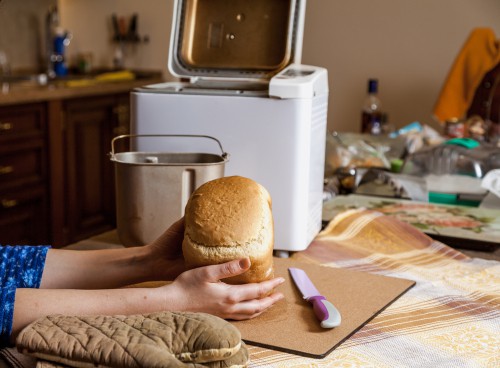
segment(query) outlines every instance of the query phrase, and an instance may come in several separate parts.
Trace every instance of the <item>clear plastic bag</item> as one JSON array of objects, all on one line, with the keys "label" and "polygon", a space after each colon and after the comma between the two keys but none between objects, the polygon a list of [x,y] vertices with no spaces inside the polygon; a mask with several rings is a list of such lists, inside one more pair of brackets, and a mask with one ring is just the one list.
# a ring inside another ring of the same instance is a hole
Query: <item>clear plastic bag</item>
[{"label": "clear plastic bag", "polygon": [[406,174],[422,176],[431,174],[440,175],[451,174],[471,176],[477,178],[482,178],[489,171],[500,167],[500,148],[490,146],[483,144],[479,144],[473,148],[468,148],[460,145],[452,144],[444,144],[421,150],[407,157],[401,171]]},{"label": "clear plastic bag", "polygon": [[345,168],[371,168],[373,167],[390,169],[390,160],[397,158],[401,158],[405,149],[405,144],[404,139],[369,135],[365,134],[343,133],[332,132],[327,135],[326,141],[325,174],[326,177],[332,176],[337,170]]}]

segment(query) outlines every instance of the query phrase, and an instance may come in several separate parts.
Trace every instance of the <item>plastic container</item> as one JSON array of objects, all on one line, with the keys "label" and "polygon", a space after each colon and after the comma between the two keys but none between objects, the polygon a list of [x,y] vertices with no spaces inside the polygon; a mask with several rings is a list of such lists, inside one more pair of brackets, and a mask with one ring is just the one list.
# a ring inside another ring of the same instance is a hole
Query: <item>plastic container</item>
[{"label": "plastic container", "polygon": [[477,178],[482,178],[488,171],[500,167],[500,148],[487,145],[482,145],[478,142],[474,140],[466,138],[454,139],[435,147],[418,151],[407,158],[401,171],[406,174],[422,176],[430,174],[442,175],[447,174],[467,175]]},{"label": "plastic container", "polygon": [[[200,135],[124,135],[113,138],[110,157],[115,166],[116,205],[117,217],[117,230],[120,241],[126,247],[145,245],[153,241],[160,235],[174,222],[183,216],[185,206],[192,192],[205,182],[224,176],[225,165],[228,160],[228,154],[224,152],[221,144],[216,138]],[[210,153],[146,152],[115,152],[115,146],[116,142],[123,139],[138,138],[197,138],[210,139],[217,143],[221,150],[221,155]]]},{"label": "plastic container", "polygon": [[418,151],[407,158],[402,169],[402,173],[425,178],[429,195],[428,202],[470,206],[477,206],[485,196],[486,192],[481,186],[481,179],[490,171],[500,167],[500,148],[485,144],[469,138],[455,138],[435,147]]}]

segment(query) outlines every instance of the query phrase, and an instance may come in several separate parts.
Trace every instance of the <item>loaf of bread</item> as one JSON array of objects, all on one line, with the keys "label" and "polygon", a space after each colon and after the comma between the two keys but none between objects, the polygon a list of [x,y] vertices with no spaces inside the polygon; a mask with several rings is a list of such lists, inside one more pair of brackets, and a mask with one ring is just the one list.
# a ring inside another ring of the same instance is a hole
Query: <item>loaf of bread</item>
[{"label": "loaf of bread", "polygon": [[265,281],[274,277],[273,257],[274,235],[274,227],[271,206],[271,198],[267,190],[260,184],[248,178],[237,176],[230,176],[217,179],[207,182],[194,191],[187,203],[185,210],[185,234],[182,247],[186,265],[190,268],[222,263],[233,260],[249,257],[252,265],[249,270],[240,275],[223,280],[232,284],[240,284]]}]

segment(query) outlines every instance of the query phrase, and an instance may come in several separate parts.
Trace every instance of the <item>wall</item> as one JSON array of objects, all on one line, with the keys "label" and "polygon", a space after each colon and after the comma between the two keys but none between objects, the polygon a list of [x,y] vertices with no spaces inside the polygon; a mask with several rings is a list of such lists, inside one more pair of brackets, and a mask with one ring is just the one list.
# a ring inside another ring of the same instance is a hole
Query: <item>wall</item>
[{"label": "wall", "polygon": [[119,16],[130,17],[133,13],[138,13],[138,32],[141,38],[148,37],[150,42],[126,45],[124,59],[125,67],[132,68],[162,70],[166,72],[167,66],[169,40],[173,6],[172,0],[105,0],[59,0],[59,5],[62,26],[67,29],[74,35],[68,50],[68,56],[73,59],[81,53],[92,52],[95,65],[101,67],[112,67],[117,44],[112,42],[113,35],[112,14]]},{"label": "wall", "polygon": [[44,47],[45,43],[44,36],[44,28],[45,16],[50,6],[56,5],[57,0],[0,0],[0,51],[5,52],[13,69],[31,70],[41,68],[41,60],[45,54]]},{"label": "wall", "polygon": [[[400,127],[416,120],[437,127],[432,118],[432,109],[448,71],[470,31],[475,27],[492,27],[500,39],[500,0],[348,0],[308,0],[302,63],[326,67],[329,72],[330,96],[328,125],[331,130],[354,131],[359,130],[360,108],[366,92],[366,80],[371,77],[377,77],[380,81],[380,94],[391,123]],[[142,43],[128,49],[125,61],[126,67],[164,70],[167,79],[171,79],[166,69],[172,12],[173,0],[58,0],[62,24],[72,32],[74,36],[68,51],[72,58],[81,52],[93,51],[95,66],[112,66],[115,45],[111,41],[111,14],[130,15],[136,11],[139,15],[139,34],[149,36],[149,43]],[[32,6],[37,0],[4,0],[0,6],[17,2]],[[22,25],[18,31],[25,32]]]},{"label": "wall", "polygon": [[324,66],[329,70],[330,97],[329,106],[329,128],[344,131],[358,130],[360,125],[360,107],[365,96],[367,79],[376,76],[380,81],[380,94],[384,107],[388,111],[390,122],[400,127],[416,120],[437,127],[432,118],[432,109],[450,67],[472,28],[485,26],[493,28],[500,40],[500,0],[352,0],[346,1],[334,0],[308,0],[304,41],[303,63]]}]

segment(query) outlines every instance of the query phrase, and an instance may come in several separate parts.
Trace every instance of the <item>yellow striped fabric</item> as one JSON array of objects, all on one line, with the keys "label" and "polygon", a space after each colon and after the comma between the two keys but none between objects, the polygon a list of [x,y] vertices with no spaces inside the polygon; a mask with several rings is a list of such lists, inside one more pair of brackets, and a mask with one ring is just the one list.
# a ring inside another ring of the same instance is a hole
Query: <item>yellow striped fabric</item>
[{"label": "yellow striped fabric", "polygon": [[416,285],[331,353],[325,359],[312,359],[253,346],[249,346],[251,361],[250,367],[281,367],[285,368],[326,367],[491,367],[500,367],[500,262],[471,258],[441,243],[437,242],[410,225],[376,212],[362,209],[346,211],[336,216],[305,251],[295,253],[292,257],[299,261],[416,280]]}]

